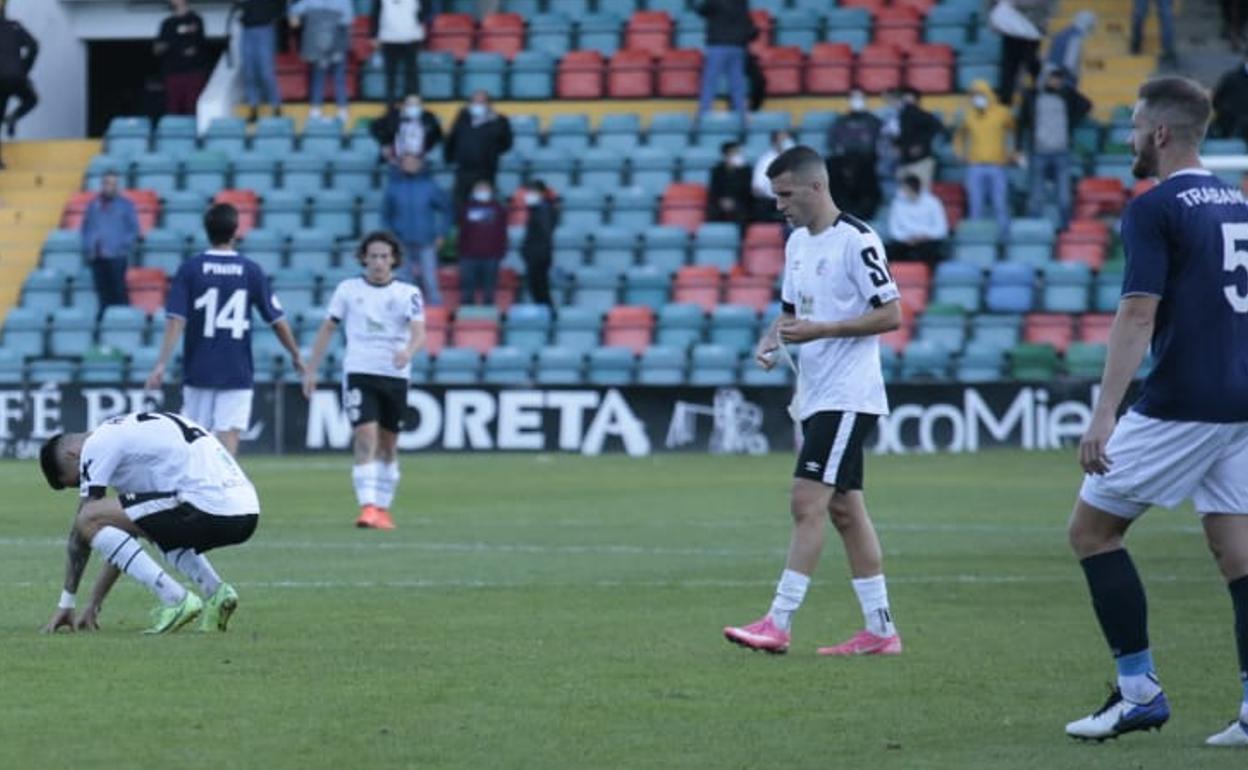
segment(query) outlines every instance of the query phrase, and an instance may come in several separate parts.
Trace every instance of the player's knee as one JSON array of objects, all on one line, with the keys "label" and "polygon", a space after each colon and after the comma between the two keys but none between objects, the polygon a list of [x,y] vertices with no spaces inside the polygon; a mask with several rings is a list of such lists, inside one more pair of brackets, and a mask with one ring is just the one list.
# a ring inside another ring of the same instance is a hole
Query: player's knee
[{"label": "player's knee", "polygon": [[834,527],[841,533],[853,527],[857,517],[855,508],[845,494],[834,495],[828,506],[828,514]]},{"label": "player's knee", "polygon": [[1116,534],[1112,534],[1098,530],[1076,519],[1071,521],[1068,527],[1068,542],[1075,555],[1081,559],[1111,550],[1121,546],[1121,537]]}]

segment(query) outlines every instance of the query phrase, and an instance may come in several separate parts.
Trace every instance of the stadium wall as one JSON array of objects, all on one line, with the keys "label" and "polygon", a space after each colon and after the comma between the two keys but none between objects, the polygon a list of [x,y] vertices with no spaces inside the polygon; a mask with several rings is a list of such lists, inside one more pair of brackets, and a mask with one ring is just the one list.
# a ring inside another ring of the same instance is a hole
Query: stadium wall
[{"label": "stadium wall", "polygon": [[[555,387],[427,386],[411,387],[400,450],[461,452],[526,451],[582,453],[622,452],[635,456],[672,451],[751,454],[794,450],[796,433],[785,409],[791,394],[786,388],[684,387]],[[890,385],[891,415],[882,419],[869,445],[876,454],[970,452],[1002,446],[1038,450],[1073,446],[1088,426],[1096,385],[1070,382],[1038,386],[1017,383]],[[34,457],[42,441],[61,430],[80,431],[120,413],[178,407],[181,391],[172,385],[157,393],[127,385],[48,385],[0,390],[0,457]],[[286,453],[344,451],[350,447],[351,430],[336,388],[323,387],[308,402],[293,383],[256,387],[252,428],[244,438],[248,453]]]}]

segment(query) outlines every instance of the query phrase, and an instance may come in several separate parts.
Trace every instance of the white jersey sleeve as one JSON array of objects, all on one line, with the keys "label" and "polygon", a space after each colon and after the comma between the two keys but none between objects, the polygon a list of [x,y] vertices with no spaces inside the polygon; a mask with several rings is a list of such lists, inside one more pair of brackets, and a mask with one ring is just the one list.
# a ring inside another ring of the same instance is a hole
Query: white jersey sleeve
[{"label": "white jersey sleeve", "polygon": [[794,270],[791,269],[791,260],[794,259],[793,252],[793,240],[790,238],[785,245],[785,265],[782,284],[781,295],[782,302],[795,308],[798,303],[798,297],[794,285]]},{"label": "white jersey sleeve", "polygon": [[80,497],[87,498],[92,496],[93,489],[98,497],[110,486],[114,485],[114,476],[124,455],[124,436],[120,431],[108,429],[124,418],[115,418],[91,433],[83,444],[80,456]]},{"label": "white jersey sleeve", "polygon": [[407,308],[406,317],[408,321],[424,320],[424,308],[423,297],[421,291],[416,285],[405,285],[409,291],[408,300],[405,306]]},{"label": "white jersey sleeve", "polygon": [[338,284],[333,293],[329,302],[327,310],[327,317],[340,324],[345,321],[348,310],[347,291],[346,292],[347,281],[343,281]]},{"label": "white jersey sleeve", "polygon": [[845,265],[847,274],[855,284],[862,298],[875,309],[900,298],[900,292],[891,275],[888,265],[885,249],[878,235],[873,231],[854,233],[858,237],[846,239]]}]

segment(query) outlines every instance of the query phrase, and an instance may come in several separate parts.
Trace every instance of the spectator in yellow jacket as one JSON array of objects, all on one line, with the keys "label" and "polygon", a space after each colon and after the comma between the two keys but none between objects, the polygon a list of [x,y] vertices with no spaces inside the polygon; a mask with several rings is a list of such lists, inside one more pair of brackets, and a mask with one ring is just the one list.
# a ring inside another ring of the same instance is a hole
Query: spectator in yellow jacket
[{"label": "spectator in yellow jacket", "polygon": [[1009,221],[1007,168],[1013,160],[1012,138],[1014,133],[1015,121],[1012,111],[998,102],[995,92],[985,80],[975,80],[971,86],[971,108],[963,115],[957,130],[957,148],[967,165],[966,182],[970,217],[976,219],[985,216],[985,202],[990,196],[1000,237],[1004,237]]}]

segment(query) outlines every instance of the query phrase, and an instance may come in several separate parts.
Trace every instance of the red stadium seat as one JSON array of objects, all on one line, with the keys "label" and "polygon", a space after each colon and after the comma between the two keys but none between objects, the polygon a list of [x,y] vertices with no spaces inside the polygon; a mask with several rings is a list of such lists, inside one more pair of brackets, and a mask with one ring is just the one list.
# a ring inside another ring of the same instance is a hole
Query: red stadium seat
[{"label": "red stadium seat", "polygon": [[880,335],[880,343],[891,348],[897,353],[901,353],[909,343],[912,335],[913,323],[904,302],[902,306],[903,312],[903,323],[899,328],[890,332]]},{"label": "red stadium seat", "polygon": [[923,19],[921,14],[912,8],[904,6],[891,6],[876,10],[874,14],[874,32],[873,43],[888,44],[907,51],[921,43]]},{"label": "red stadium seat", "polygon": [[457,267],[451,266],[439,267],[437,273],[439,288],[443,301],[443,305],[451,314],[458,309],[460,302],[459,275]]},{"label": "red stadium seat", "polygon": [[901,52],[891,45],[871,44],[863,48],[858,58],[855,76],[855,85],[868,93],[881,93],[896,89],[901,85],[901,78],[903,58]]},{"label": "red stadium seat", "polygon": [[814,94],[845,94],[851,89],[853,69],[853,51],[849,44],[821,42],[814,45],[806,65],[806,90]]},{"label": "red stadium seat", "polygon": [[754,223],[747,228],[742,249],[742,265],[748,274],[773,278],[783,272],[784,262],[784,240],[782,226],[778,223]]},{"label": "red stadium seat", "polygon": [[909,47],[905,75],[906,84],[921,93],[948,93],[954,90],[955,54],[950,46],[933,44],[931,45],[914,45]]},{"label": "red stadium seat", "polygon": [[842,7],[851,8],[863,8],[875,14],[881,9],[887,6],[889,0],[843,0],[838,4]]},{"label": "red stadium seat", "polygon": [[476,350],[483,355],[498,345],[500,334],[499,321],[492,319],[470,319],[460,320],[456,319],[451,325],[451,345],[455,347],[467,347]]},{"label": "red stadium seat", "polygon": [[307,101],[308,95],[308,82],[307,67],[297,53],[279,53],[276,58],[276,68],[279,92],[284,101],[299,102]]},{"label": "red stadium seat", "polygon": [[559,63],[557,78],[557,93],[560,98],[598,99],[603,97],[603,59],[601,53],[595,50],[570,51]]},{"label": "red stadium seat", "polygon": [[665,190],[660,207],[660,224],[682,227],[693,233],[705,220],[707,192],[705,186],[694,183],[673,183]]},{"label": "red stadium seat", "polygon": [[150,315],[158,311],[164,307],[168,281],[168,277],[162,269],[156,268],[130,267],[126,271],[125,280],[129,304],[142,309]]},{"label": "red stadium seat", "polygon": [[898,262],[889,264],[889,269],[901,293],[901,301],[904,307],[913,315],[919,315],[926,307],[929,294],[931,278],[929,269],[926,264],[918,262]]},{"label": "red stadium seat", "polygon": [[761,313],[765,311],[772,301],[774,293],[774,276],[742,274],[729,276],[725,295],[725,303],[748,306]]},{"label": "red stadium seat", "polygon": [[1079,332],[1079,341],[1086,342],[1108,344],[1110,331],[1114,318],[1114,314],[1086,314],[1080,317]]},{"label": "red stadium seat", "polygon": [[939,0],[893,0],[893,7],[907,7],[917,11],[920,15],[926,16],[933,6],[938,4]]},{"label": "red stadium seat", "polygon": [[759,53],[760,64],[766,81],[766,93],[770,96],[794,96],[802,93],[802,73],[804,56],[800,48],[795,46],[764,48]]},{"label": "red stadium seat", "polygon": [[1074,338],[1074,319],[1071,315],[1058,313],[1035,313],[1027,315],[1024,325],[1023,340],[1028,343],[1050,344],[1060,353],[1064,353],[1070,343]]},{"label": "red stadium seat", "polygon": [[1064,234],[1059,237],[1057,248],[1057,259],[1062,262],[1081,262],[1086,264],[1093,270],[1099,270],[1104,263],[1106,252],[1106,245],[1099,243],[1076,240],[1071,240]]},{"label": "red stadium seat", "polygon": [[1108,244],[1110,239],[1109,226],[1104,222],[1097,219],[1075,219],[1070,222],[1066,231],[1061,235],[1083,242],[1093,242],[1103,244]]},{"label": "red stadium seat", "polygon": [[1090,219],[1102,216],[1120,214],[1125,205],[1127,194],[1121,179],[1110,177],[1090,177],[1081,180],[1077,183],[1075,208],[1077,219]]},{"label": "red stadium seat", "polygon": [[472,48],[476,31],[474,18],[470,14],[452,13],[443,13],[434,17],[431,33],[427,42],[427,50],[451,52],[457,59],[463,59]]},{"label": "red stadium seat", "polygon": [[525,36],[525,19],[518,13],[493,13],[487,15],[482,19],[478,38],[477,49],[481,51],[493,52],[501,54],[510,60],[524,48]]},{"label": "red stadium seat", "polygon": [[707,314],[719,303],[721,276],[717,268],[713,266],[687,266],[681,268],[676,274],[673,285],[672,301],[678,303],[686,303],[700,305]]},{"label": "red stadium seat", "polygon": [[750,15],[758,34],[749,44],[749,51],[758,56],[760,51],[772,45],[774,20],[768,9],[757,8],[750,11]]},{"label": "red stadium seat", "polygon": [[607,314],[603,334],[603,345],[625,347],[639,355],[651,344],[655,320],[653,309],[645,305],[619,305],[610,309]]},{"label": "red stadium seat", "polygon": [[957,224],[964,218],[966,210],[966,195],[965,188],[958,182],[945,182],[933,181],[930,191],[943,203],[948,221],[950,230],[956,229]]},{"label": "red stadium seat", "polygon": [[425,322],[425,340],[424,349],[432,356],[436,356],[447,345],[449,312],[446,306],[426,306],[424,310]]},{"label": "red stadium seat", "polygon": [[661,97],[690,97],[699,95],[700,80],[703,63],[703,55],[700,49],[673,49],[665,52],[661,57],[658,64],[657,87],[657,95]]},{"label": "red stadium seat", "polygon": [[520,277],[512,268],[500,268],[495,292],[494,303],[501,313],[505,314],[515,302],[520,286]]},{"label": "red stadium seat", "polygon": [[154,228],[159,216],[161,207],[159,194],[154,191],[143,189],[121,189],[121,194],[129,200],[135,207],[141,233],[145,235]]},{"label": "red stadium seat", "polygon": [[622,49],[611,57],[607,71],[607,93],[610,98],[649,98],[654,95],[653,82],[653,59],[651,53],[645,50],[633,49]]},{"label": "red stadium seat", "polygon": [[645,51],[656,57],[661,55],[671,47],[673,21],[666,11],[637,11],[630,17],[625,31],[624,48]]}]

